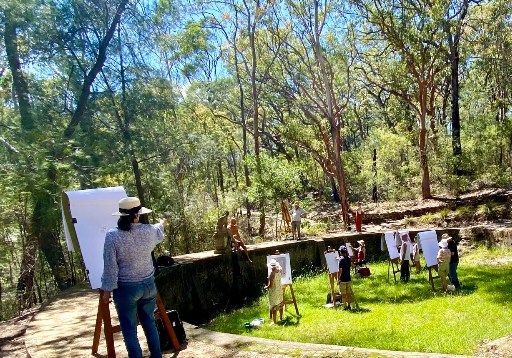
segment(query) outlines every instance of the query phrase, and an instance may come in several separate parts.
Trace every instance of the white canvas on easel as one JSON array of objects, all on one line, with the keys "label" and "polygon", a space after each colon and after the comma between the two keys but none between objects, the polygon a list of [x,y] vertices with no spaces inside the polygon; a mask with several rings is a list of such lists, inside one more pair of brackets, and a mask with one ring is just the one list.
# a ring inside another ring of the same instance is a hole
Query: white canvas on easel
[{"label": "white canvas on easel", "polygon": [[399,258],[400,257],[396,244],[395,236],[395,232],[393,231],[389,231],[384,234],[384,237],[389,255],[390,260],[394,260]]},{"label": "white canvas on easel", "polygon": [[418,233],[419,239],[426,262],[427,267],[431,267],[438,264],[437,260],[437,256],[439,249],[436,231],[432,230],[430,231],[426,231]]},{"label": "white canvas on easel", "polygon": [[327,265],[327,266],[329,273],[333,274],[339,272],[339,254],[336,252],[328,252],[324,253]]},{"label": "white canvas on easel", "polygon": [[282,269],[282,277],[281,282],[283,285],[292,284],[291,264],[290,257],[289,253],[285,253],[283,254],[275,255],[271,255],[267,256],[267,267],[269,267],[269,275],[270,273],[270,260],[274,259],[278,262]]},{"label": "white canvas on easel", "polygon": [[110,229],[116,227],[118,217],[111,214],[118,211],[118,202],[123,198],[127,197],[126,190],[120,186],[118,187],[92,189],[66,192],[69,202],[69,207],[80,250],[88,275],[92,290],[101,287],[101,278],[103,271],[103,251],[106,232]]},{"label": "white canvas on easel", "polygon": [[346,243],[345,245],[347,249],[347,252],[350,258],[354,257],[354,253],[352,245],[350,243]]}]

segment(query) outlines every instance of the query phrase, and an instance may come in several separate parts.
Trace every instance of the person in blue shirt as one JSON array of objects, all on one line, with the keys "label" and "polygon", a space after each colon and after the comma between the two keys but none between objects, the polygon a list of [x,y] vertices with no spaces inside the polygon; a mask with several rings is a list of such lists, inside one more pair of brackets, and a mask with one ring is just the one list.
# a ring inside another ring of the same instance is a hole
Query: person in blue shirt
[{"label": "person in blue shirt", "polygon": [[119,216],[117,227],[108,231],[106,235],[104,247],[104,269],[102,277],[102,289],[105,293],[103,297],[107,304],[112,293],[129,358],[142,358],[142,351],[137,336],[137,319],[141,324],[146,336],[149,350],[152,358],[162,357],[159,338],[154,316],[157,290],[154,279],[154,268],[151,253],[157,244],[161,242],[164,236],[163,227],[165,220],[161,219],[159,223],[154,225],[140,223],[141,216],[151,212],[151,210],[141,206],[140,200],[135,197],[127,197],[119,201],[119,212],[112,214]]}]

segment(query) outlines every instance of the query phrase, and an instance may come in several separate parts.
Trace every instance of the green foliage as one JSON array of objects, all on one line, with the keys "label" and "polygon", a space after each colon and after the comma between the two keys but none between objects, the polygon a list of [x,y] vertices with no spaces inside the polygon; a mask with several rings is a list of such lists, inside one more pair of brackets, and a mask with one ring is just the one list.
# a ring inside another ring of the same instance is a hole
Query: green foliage
[{"label": "green foliage", "polygon": [[[432,293],[428,280],[428,274],[425,270],[418,275],[412,274],[411,281],[407,284],[387,282],[387,262],[369,264],[373,275],[364,279],[353,278],[354,291],[361,310],[352,312],[322,308],[329,286],[325,272],[311,278],[298,277],[294,279],[294,288],[302,318],[295,317],[292,305],[286,309],[284,323],[272,326],[266,322],[259,330],[247,331],[242,324],[257,317],[268,318],[268,300],[265,295],[255,304],[215,318],[209,325],[210,329],[238,334],[274,339],[404,351],[434,352],[449,354],[474,354],[481,341],[494,339],[506,335],[512,328],[512,318],[502,310],[511,311],[503,303],[510,302],[512,285],[508,277],[512,265],[508,262],[498,266],[490,264],[492,260],[500,256],[511,257],[510,249],[486,249],[481,247],[462,258],[459,267],[459,276],[463,284],[462,290],[453,294],[444,294],[437,291]],[[407,327],[407,329],[393,329],[393,327]],[[497,323],[489,326],[488,321]],[[435,285],[440,286],[437,279]]]},{"label": "green foliage", "polygon": [[312,222],[308,220],[303,220],[301,228],[301,232],[308,236],[315,236],[319,235],[324,234],[327,232],[328,228],[328,224],[323,222]]}]

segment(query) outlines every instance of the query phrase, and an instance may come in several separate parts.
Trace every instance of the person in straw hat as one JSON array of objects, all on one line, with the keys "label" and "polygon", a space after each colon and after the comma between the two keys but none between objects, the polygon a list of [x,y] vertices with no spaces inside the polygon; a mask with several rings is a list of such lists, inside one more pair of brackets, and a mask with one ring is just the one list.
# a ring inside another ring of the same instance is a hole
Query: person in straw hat
[{"label": "person in straw hat", "polygon": [[276,259],[271,259],[268,264],[270,271],[268,278],[267,284],[264,288],[268,289],[269,301],[269,305],[270,315],[274,323],[277,323],[277,311],[279,311],[281,321],[283,318],[283,290],[281,281],[282,277],[282,269]]},{"label": "person in straw hat", "polygon": [[447,277],[448,273],[451,254],[450,250],[448,248],[448,243],[446,239],[442,239],[439,243],[440,251],[439,249],[437,257],[438,263],[438,273],[441,280],[442,286],[443,291],[447,292]]},{"label": "person in straw hat", "polygon": [[161,242],[164,236],[163,226],[166,220],[161,219],[159,223],[154,225],[140,223],[141,215],[148,214],[151,210],[142,206],[138,197],[128,197],[119,200],[119,211],[112,215],[119,216],[117,227],[110,230],[106,233],[104,248],[104,269],[102,277],[102,288],[105,292],[104,299],[108,302],[111,292],[116,308],[125,344],[129,357],[142,357],[142,351],[137,336],[137,319],[141,324],[145,333],[151,357],[162,357],[158,333],[154,317],[157,290],[154,279],[154,267],[152,262],[151,253],[157,244]]}]

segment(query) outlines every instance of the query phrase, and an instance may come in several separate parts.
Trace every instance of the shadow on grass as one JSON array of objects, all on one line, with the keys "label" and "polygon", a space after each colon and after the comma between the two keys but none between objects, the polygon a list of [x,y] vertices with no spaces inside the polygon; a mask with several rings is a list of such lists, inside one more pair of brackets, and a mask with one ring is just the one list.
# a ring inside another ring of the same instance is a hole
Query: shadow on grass
[{"label": "shadow on grass", "polygon": [[510,266],[501,266],[495,267],[491,270],[487,267],[477,268],[465,273],[467,274],[459,278],[462,283],[461,295],[471,290],[480,290],[490,296],[489,299],[501,303],[508,303],[512,302],[512,282],[510,279]]},{"label": "shadow on grass", "polygon": [[298,326],[300,322],[300,318],[302,317],[298,316],[294,315],[295,316],[287,316],[282,320],[277,323],[279,325],[285,327],[291,327]]}]

